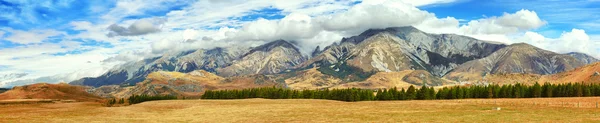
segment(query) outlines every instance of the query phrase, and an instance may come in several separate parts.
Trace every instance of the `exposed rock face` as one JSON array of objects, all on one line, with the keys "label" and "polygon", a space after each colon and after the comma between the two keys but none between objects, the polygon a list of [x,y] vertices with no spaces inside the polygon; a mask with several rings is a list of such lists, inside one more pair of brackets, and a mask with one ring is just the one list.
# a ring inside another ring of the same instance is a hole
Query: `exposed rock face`
[{"label": "exposed rock face", "polygon": [[469,37],[450,34],[429,34],[421,31],[411,26],[406,27],[395,27],[383,29],[374,29],[366,31],[368,32],[388,32],[395,35],[408,43],[408,44],[413,45],[412,55],[423,62],[426,70],[437,76],[443,76],[458,65],[468,61],[485,57],[498,50],[506,46],[503,44],[479,40]]},{"label": "exposed rock face", "polygon": [[[208,74],[193,72],[197,70],[202,70],[226,78],[220,82],[236,82],[247,83],[238,80],[246,80],[250,78],[259,82],[285,83],[287,87],[298,89],[316,89],[332,87],[363,87],[363,85],[353,85],[352,82],[362,82],[362,84],[379,84],[383,87],[391,87],[395,84],[386,84],[381,81],[366,81],[373,75],[383,76],[382,72],[419,71],[414,73],[428,77],[415,79],[413,75],[405,79],[398,79],[410,85],[417,85],[422,84],[421,80],[431,80],[436,82],[424,82],[425,84],[442,85],[449,82],[440,80],[441,76],[455,81],[481,80],[488,74],[510,74],[514,73],[537,74],[552,74],[572,69],[598,60],[581,53],[559,54],[544,50],[525,44],[516,44],[508,46],[498,43],[479,40],[469,37],[450,34],[428,34],[410,26],[408,27],[394,27],[382,29],[369,29],[359,35],[341,39],[340,43],[335,43],[322,49],[318,47],[308,56],[303,56],[296,46],[284,40],[278,40],[253,48],[230,47],[205,50],[196,50],[173,54],[166,54],[162,56],[122,65],[99,77],[93,78],[85,78],[71,83],[74,84],[96,86],[122,84],[134,85],[139,82],[148,81],[148,75],[157,71],[172,71],[186,73],[196,76],[203,76]],[[201,90],[212,86],[189,86],[181,87],[153,85],[150,90],[161,90],[167,93],[189,92],[187,90]],[[311,82],[305,80],[324,81],[328,82]],[[292,76],[287,73],[300,74]],[[395,83],[400,86],[405,84]]]},{"label": "exposed rock face", "polygon": [[182,72],[189,72],[197,70],[205,70],[211,72],[216,72],[216,69],[228,66],[235,60],[245,53],[249,50],[248,48],[238,47],[234,47],[232,48],[216,48],[209,50],[198,50],[192,54],[183,56],[177,60],[179,66],[177,66],[175,71]]},{"label": "exposed rock face", "polygon": [[600,61],[600,60],[597,59],[591,56],[584,53],[575,52],[571,52],[566,54],[569,55],[586,64],[590,64]]},{"label": "exposed rock face", "polygon": [[130,85],[134,85],[139,82],[144,81],[148,74],[158,71],[166,71],[189,72],[197,70],[204,70],[215,73],[222,76],[235,76],[253,74],[270,74],[283,72],[307,60],[294,45],[286,41],[280,40],[253,48],[236,47],[220,48],[216,48],[208,50],[197,50],[184,52],[177,54],[166,54],[162,56],[147,59],[133,63],[129,63],[116,67],[112,70],[98,77],[89,78],[85,78],[71,82],[71,84],[92,86],[97,87],[104,85],[113,85],[126,83]]},{"label": "exposed rock face", "polygon": [[412,46],[404,41],[388,33],[380,33],[372,36],[356,46],[349,54],[349,56],[346,61],[348,65],[359,68],[363,71],[381,71],[386,72],[406,70],[414,69],[416,67],[410,62],[421,62],[419,61],[415,61],[410,58],[410,52],[405,52],[407,51],[414,50]]},{"label": "exposed rock face", "polygon": [[383,29],[371,29],[364,32],[357,36],[342,39],[341,44],[334,44],[325,48],[321,53],[304,63],[298,66],[298,68],[308,68],[316,66],[328,67],[337,72],[344,72],[344,70],[337,67],[347,65],[358,68],[364,72],[384,72],[419,69],[428,71],[434,75],[439,77],[443,76],[460,64],[471,60],[485,57],[497,50],[506,46],[502,44],[484,41],[464,36],[445,34],[438,35],[425,33],[413,27],[395,27]]},{"label": "exposed rock face", "polygon": [[143,82],[138,83],[134,86],[122,88],[123,87],[109,86],[103,86],[95,89],[94,92],[98,95],[121,98],[125,98],[134,95],[164,95],[181,96],[193,98],[198,98],[204,91],[209,90],[232,89],[237,89],[261,87],[274,86],[281,86],[281,84],[277,82],[271,77],[267,77],[263,75],[254,75],[235,77],[225,78],[203,70],[200,70],[187,73],[160,71],[151,73]]},{"label": "exposed rock face", "polygon": [[316,50],[313,50],[312,54],[311,52],[311,57],[314,57],[320,54],[321,52],[321,50],[320,46],[318,46],[314,49]]},{"label": "exposed rock face", "polygon": [[489,56],[481,59],[470,61],[461,65],[448,75],[446,77],[452,80],[473,80],[482,79],[482,77],[488,74],[504,74],[513,73],[536,74],[552,74],[569,70],[585,65],[586,64],[568,55],[559,54],[534,47],[528,44],[518,43],[509,46],[495,52]]},{"label": "exposed rock face", "polygon": [[249,50],[248,48],[238,47],[232,47],[228,48],[216,48],[208,50],[203,49],[184,52],[177,54],[168,54],[158,57],[151,58],[136,62],[128,63],[118,66],[106,73],[98,77],[85,78],[71,82],[71,84],[80,85],[85,85],[97,87],[104,85],[112,85],[126,83],[133,85],[138,82],[144,81],[148,74],[157,71],[171,71],[188,72],[196,70],[205,70],[213,72],[218,68],[224,67],[230,65],[236,59]]},{"label": "exposed rock face", "polygon": [[234,61],[232,65],[217,70],[217,73],[222,76],[234,76],[254,74],[271,74],[283,72],[290,69],[299,64],[305,61],[306,59],[296,47],[292,44],[286,41],[282,40],[278,40],[273,42],[262,45],[258,47],[254,48],[247,53],[243,55],[239,60]]},{"label": "exposed rock face", "polygon": [[492,74],[485,77],[485,81],[489,83],[500,84],[515,84],[517,83],[534,85],[532,84],[537,83],[550,83],[554,84],[569,83],[581,83],[590,84],[594,83],[596,84],[600,83],[600,77],[598,73],[600,70],[600,62],[597,62],[584,66],[567,71],[562,72],[554,74],[543,75],[535,74]]}]

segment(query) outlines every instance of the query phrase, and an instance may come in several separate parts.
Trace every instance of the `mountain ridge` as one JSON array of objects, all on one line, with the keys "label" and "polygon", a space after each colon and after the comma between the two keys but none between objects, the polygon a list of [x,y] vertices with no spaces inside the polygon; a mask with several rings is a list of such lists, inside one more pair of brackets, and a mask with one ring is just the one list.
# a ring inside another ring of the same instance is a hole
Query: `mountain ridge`
[{"label": "mountain ridge", "polygon": [[[527,44],[518,44],[507,45],[495,42],[480,40],[471,37],[452,34],[430,34],[411,26],[404,27],[392,27],[380,29],[369,29],[356,36],[346,37],[337,42],[323,48],[319,46],[308,56],[304,56],[296,45],[288,41],[282,40],[277,40],[255,47],[239,48],[225,47],[221,48],[192,50],[176,54],[168,54],[124,65],[120,69],[116,69],[100,77],[84,79],[72,82],[72,84],[98,86],[120,84],[133,85],[146,80],[147,75],[157,71],[192,72],[198,70],[203,70],[224,77],[232,77],[252,75],[273,75],[299,72],[309,70],[311,75],[334,79],[311,79],[300,76],[289,84],[299,83],[311,83],[297,79],[322,80],[335,80],[335,83],[362,82],[366,80],[371,76],[381,72],[397,72],[410,70],[425,72],[438,78],[460,81],[478,80],[488,74],[521,73],[546,74],[552,74],[572,69],[584,65],[581,61],[590,60],[587,55],[573,54],[559,54],[541,49]],[[312,84],[299,84],[304,88],[315,88]],[[512,52],[515,58],[509,57]],[[461,76],[470,79],[460,79]],[[321,73],[316,75],[315,70]],[[528,63],[525,67],[522,63]],[[528,72],[520,69],[527,69]],[[538,65],[542,69],[537,69]]]},{"label": "mountain ridge", "polygon": [[489,56],[484,58],[471,61],[461,65],[451,72],[446,78],[453,80],[465,81],[466,80],[475,80],[480,79],[488,74],[504,74],[513,73],[536,74],[540,74],[544,75],[557,73],[574,69],[585,65],[585,64],[568,55],[560,54],[538,48],[534,46],[524,43],[517,43],[501,49]]}]

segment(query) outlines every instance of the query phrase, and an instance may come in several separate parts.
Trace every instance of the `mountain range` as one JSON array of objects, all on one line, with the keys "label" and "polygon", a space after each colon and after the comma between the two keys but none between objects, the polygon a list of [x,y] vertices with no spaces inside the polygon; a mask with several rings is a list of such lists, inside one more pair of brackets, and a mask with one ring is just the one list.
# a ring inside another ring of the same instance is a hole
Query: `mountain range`
[{"label": "mountain range", "polygon": [[[297,46],[290,41],[278,40],[255,47],[223,47],[193,50],[146,59],[121,65],[98,77],[84,78],[72,82],[69,84],[90,86],[102,88],[116,87],[111,85],[129,86],[128,93],[151,94],[166,93],[170,90],[177,90],[179,94],[184,92],[189,95],[189,89],[197,88],[192,92],[201,92],[206,89],[237,88],[245,88],[241,86],[220,86],[230,80],[260,80],[271,84],[259,84],[255,81],[237,81],[239,85],[275,85],[298,89],[344,88],[352,87],[365,88],[387,88],[400,86],[415,85],[441,86],[471,82],[485,81],[487,76],[510,74],[524,74],[547,75],[563,72],[597,62],[598,60],[586,54],[573,52],[574,53],[561,54],[541,49],[531,45],[522,43],[508,45],[490,41],[480,40],[465,36],[450,34],[430,34],[413,27],[393,27],[382,29],[369,29],[358,35],[342,39],[338,42],[322,48],[318,47],[308,56],[303,55]],[[191,79],[184,82],[195,86],[179,87],[179,85],[171,83],[180,80],[186,80],[181,77],[165,77],[167,72],[177,72],[168,74],[186,75],[199,70],[204,75],[214,76],[212,80]],[[162,91],[155,90],[159,84]]]}]

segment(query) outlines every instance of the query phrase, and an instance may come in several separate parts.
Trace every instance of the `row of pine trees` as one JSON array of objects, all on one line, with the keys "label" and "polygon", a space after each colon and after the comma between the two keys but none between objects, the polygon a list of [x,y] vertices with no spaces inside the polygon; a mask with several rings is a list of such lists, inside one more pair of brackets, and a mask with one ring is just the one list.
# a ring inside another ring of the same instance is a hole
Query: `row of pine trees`
[{"label": "row of pine trees", "polygon": [[158,95],[154,96],[146,95],[133,95],[128,98],[129,105],[130,104],[135,104],[147,101],[162,100],[171,100],[178,99],[177,96],[165,95]]},{"label": "row of pine trees", "polygon": [[350,89],[339,89],[327,90],[329,89],[321,90],[294,90],[282,88],[274,87],[265,87],[263,88],[255,88],[239,90],[220,90],[216,91],[208,90],[202,95],[201,99],[236,99],[255,98],[278,99],[325,99],[347,101],[365,101],[374,99],[373,91],[366,89],[358,89],[354,88]]},{"label": "row of pine trees", "polygon": [[[106,106],[122,105],[129,104],[129,105],[136,104],[143,102],[149,101],[160,100],[171,100],[178,99],[177,96],[165,95],[158,95],[154,96],[146,95],[134,95],[130,96],[126,101],[125,98],[121,98],[119,99],[113,98],[104,103],[105,107]],[[185,99],[185,98],[186,97],[182,98]]]},{"label": "row of pine trees", "polygon": [[353,88],[345,89],[301,90],[294,90],[283,88],[273,87],[257,88],[238,90],[219,90],[215,91],[209,90],[200,98],[205,99],[236,99],[255,98],[278,99],[324,99],[346,101],[359,101],[382,100],[421,100],[444,99],[457,99],[480,98],[526,98],[549,97],[573,97],[600,96],[600,84],[582,84],[578,83],[556,84],[551,84],[547,83],[542,85],[536,83],[532,85],[519,84],[509,85],[478,85],[464,86],[444,87],[436,91],[433,87],[422,86],[418,88],[411,86],[406,89],[399,89],[395,88],[374,90]]}]

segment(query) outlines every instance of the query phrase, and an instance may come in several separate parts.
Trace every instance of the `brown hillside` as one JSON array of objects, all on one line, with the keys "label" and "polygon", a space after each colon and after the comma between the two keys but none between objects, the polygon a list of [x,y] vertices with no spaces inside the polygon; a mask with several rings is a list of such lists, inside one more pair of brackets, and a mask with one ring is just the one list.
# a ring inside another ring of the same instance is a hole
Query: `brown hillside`
[{"label": "brown hillside", "polygon": [[600,62],[596,63],[577,68],[569,71],[556,74],[544,76],[540,81],[542,82],[563,83],[573,82],[594,83],[600,83]]},{"label": "brown hillside", "polygon": [[132,87],[122,88],[116,88],[99,87],[106,90],[113,90],[118,92],[104,91],[96,91],[101,95],[111,95],[118,98],[125,98],[132,95],[169,95],[189,97],[199,97],[204,91],[209,90],[235,89],[254,88],[256,87],[273,86],[277,85],[273,77],[264,75],[250,75],[226,78],[218,76],[212,73],[201,70],[188,73],[172,72],[160,71],[149,74],[146,80]]},{"label": "brown hillside", "polygon": [[421,86],[425,84],[429,86],[437,86],[450,84],[450,81],[438,78],[430,74],[429,72],[421,70],[403,70],[405,71],[393,72],[380,72],[373,75],[366,80],[362,82],[353,82],[337,85],[332,88],[365,88],[370,89],[391,88],[396,87],[400,88],[404,88],[408,87],[412,85]]},{"label": "brown hillside", "polygon": [[581,83],[600,83],[600,62],[581,67],[568,71],[555,74],[546,75],[532,74],[492,74],[488,75],[481,79],[470,81],[473,82],[484,82],[498,84],[514,84],[516,83],[533,84],[536,82],[541,83],[551,83],[555,84],[562,83],[574,83],[572,82]]},{"label": "brown hillside", "polygon": [[103,98],[94,95],[87,92],[85,87],[81,86],[75,86],[63,83],[58,84],[39,83],[35,84],[22,86],[18,86],[4,93],[0,93],[0,100],[19,99],[55,99],[66,100],[87,101],[102,101]]},{"label": "brown hillside", "polygon": [[288,88],[301,90],[306,89],[317,89],[326,88],[340,84],[342,81],[341,79],[328,75],[324,74],[317,70],[317,68],[313,68],[307,70],[296,72],[293,77],[286,79],[285,80],[285,84],[286,82]]}]

